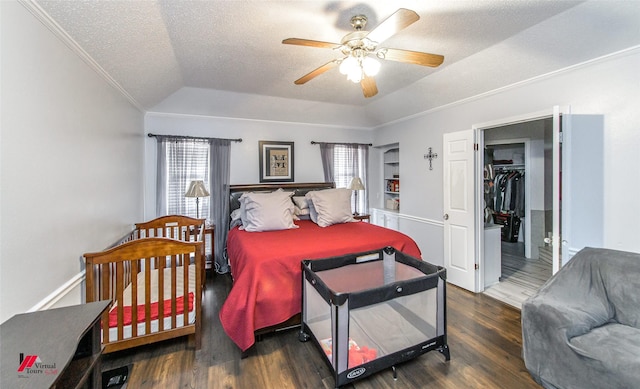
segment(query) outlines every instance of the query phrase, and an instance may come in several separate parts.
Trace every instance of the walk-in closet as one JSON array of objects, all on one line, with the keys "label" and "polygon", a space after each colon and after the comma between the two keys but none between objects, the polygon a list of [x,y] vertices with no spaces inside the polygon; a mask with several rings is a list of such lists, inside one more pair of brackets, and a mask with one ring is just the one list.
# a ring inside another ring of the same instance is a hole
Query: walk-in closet
[{"label": "walk-in closet", "polygon": [[551,276],[551,262],[543,239],[551,229],[552,200],[551,195],[551,168],[552,164],[551,143],[551,119],[541,119],[532,121],[488,129],[484,129],[484,178],[481,188],[484,200],[485,242],[485,293],[519,308],[524,300],[542,285]]}]

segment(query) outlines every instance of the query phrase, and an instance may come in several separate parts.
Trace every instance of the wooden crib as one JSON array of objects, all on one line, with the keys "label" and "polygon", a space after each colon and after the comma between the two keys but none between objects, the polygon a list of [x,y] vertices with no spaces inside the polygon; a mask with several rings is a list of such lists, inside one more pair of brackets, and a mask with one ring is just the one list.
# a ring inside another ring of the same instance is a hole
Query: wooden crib
[{"label": "wooden crib", "polygon": [[[135,224],[135,229],[131,235],[132,239],[136,239],[152,237],[165,237],[185,241],[196,241],[202,243],[202,262],[206,263],[205,223],[205,219],[200,219],[179,215],[169,215],[159,217],[150,221]],[[202,283],[204,286],[206,274],[204,270],[202,273]]]},{"label": "wooden crib", "polygon": [[112,300],[112,308],[101,317],[103,352],[108,353],[176,337],[193,334],[195,338],[195,348],[200,350],[201,342],[202,295],[205,276],[205,260],[203,233],[205,220],[188,218],[181,216],[167,216],[145,223],[139,223],[126,242],[101,252],[85,254],[86,266],[86,301]]}]

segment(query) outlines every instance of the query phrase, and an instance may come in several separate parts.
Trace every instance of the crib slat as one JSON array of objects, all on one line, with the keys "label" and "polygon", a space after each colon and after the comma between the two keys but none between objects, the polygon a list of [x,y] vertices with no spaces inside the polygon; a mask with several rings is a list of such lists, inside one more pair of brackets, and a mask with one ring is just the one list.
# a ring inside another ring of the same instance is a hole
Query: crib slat
[{"label": "crib slat", "polygon": [[164,331],[164,302],[165,298],[164,293],[164,274],[165,264],[166,260],[161,257],[159,260],[159,265],[157,273],[158,275],[158,310],[159,314],[158,321],[158,325],[159,331]]},{"label": "crib slat", "polygon": [[188,307],[189,298],[188,300],[189,294],[189,289],[188,291],[189,285],[189,254],[181,254],[182,259],[183,279],[183,325],[187,326],[189,322],[188,317],[189,311]]},{"label": "crib slat", "polygon": [[[100,282],[99,289],[98,293],[101,293],[101,299],[103,300],[107,299],[111,300],[112,298],[110,287],[111,283],[110,266],[112,265],[109,263],[105,263],[98,266],[99,272],[101,276],[102,280]],[[106,318],[103,318],[103,328],[107,330],[103,331],[103,337],[104,343],[108,343],[110,340],[110,335],[108,329],[109,327],[109,318],[107,315]]]},{"label": "crib slat", "polygon": [[176,314],[177,316],[177,306],[176,302],[177,298],[177,265],[176,261],[175,256],[171,256],[171,293],[172,297],[171,306],[171,323],[173,329],[177,326]]},{"label": "crib slat", "polygon": [[137,275],[139,271],[138,266],[138,260],[132,260],[131,263],[131,269],[132,277],[131,275],[132,295],[131,305],[132,309],[132,325],[131,329],[133,338],[137,337],[138,333],[137,329],[138,317],[137,312],[138,314],[137,306],[138,308],[138,279]]},{"label": "crib slat", "polygon": [[87,259],[85,265],[85,273],[86,291],[93,291],[90,293],[86,293],[86,301],[87,303],[95,301],[95,289],[96,287],[94,282],[95,271],[93,262],[91,259]]},{"label": "crib slat", "polygon": [[145,307],[145,334],[150,334],[151,330],[151,262],[155,260],[155,258],[147,258],[145,269],[145,299],[144,303]]},{"label": "crib slat", "polygon": [[124,332],[123,328],[124,324],[124,312],[123,293],[124,289],[123,274],[123,262],[117,262],[116,265],[115,278],[116,276],[116,299],[119,303],[117,307],[117,339],[119,340],[124,338]]}]

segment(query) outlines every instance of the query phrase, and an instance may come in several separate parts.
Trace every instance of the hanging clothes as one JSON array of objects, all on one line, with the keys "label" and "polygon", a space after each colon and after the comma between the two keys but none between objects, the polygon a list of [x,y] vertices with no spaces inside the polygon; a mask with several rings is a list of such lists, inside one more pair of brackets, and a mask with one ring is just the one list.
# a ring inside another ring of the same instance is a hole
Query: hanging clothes
[{"label": "hanging clothes", "polygon": [[520,217],[524,217],[524,194],[525,188],[524,173],[517,170],[504,170],[496,173],[493,183],[494,193],[492,201],[490,201],[493,205],[493,210],[497,212],[510,212]]},{"label": "hanging clothes", "polygon": [[493,198],[487,202],[493,207],[493,216],[494,224],[502,224],[502,241],[517,242],[519,233],[520,219],[525,213],[525,189],[524,172],[517,169],[502,169],[495,172],[495,176],[493,182]]}]

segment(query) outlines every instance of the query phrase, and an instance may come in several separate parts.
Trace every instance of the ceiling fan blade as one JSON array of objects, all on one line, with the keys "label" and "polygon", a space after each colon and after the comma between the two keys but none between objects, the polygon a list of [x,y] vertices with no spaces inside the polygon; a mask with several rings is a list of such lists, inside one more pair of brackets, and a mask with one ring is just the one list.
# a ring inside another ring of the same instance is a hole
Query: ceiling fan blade
[{"label": "ceiling fan blade", "polygon": [[373,77],[365,76],[360,82],[365,99],[366,98],[372,97],[376,95],[378,92],[377,86],[374,78]]},{"label": "ceiling fan blade", "polygon": [[418,14],[410,9],[400,8],[371,31],[367,36],[367,38],[375,42],[380,43],[389,38],[401,30],[416,22],[420,18]]},{"label": "ceiling fan blade", "polygon": [[320,75],[329,70],[337,66],[339,61],[337,60],[333,60],[319,67],[293,82],[297,85],[301,85]]},{"label": "ceiling fan blade", "polygon": [[304,46],[312,47],[327,48],[332,48],[330,49],[339,48],[341,44],[328,42],[312,40],[297,38],[287,38],[282,41],[283,44],[288,44]]},{"label": "ceiling fan blade", "polygon": [[397,49],[386,48],[379,50],[378,56],[383,59],[419,65],[425,66],[436,67],[443,63],[444,59],[444,56],[436,54]]}]

